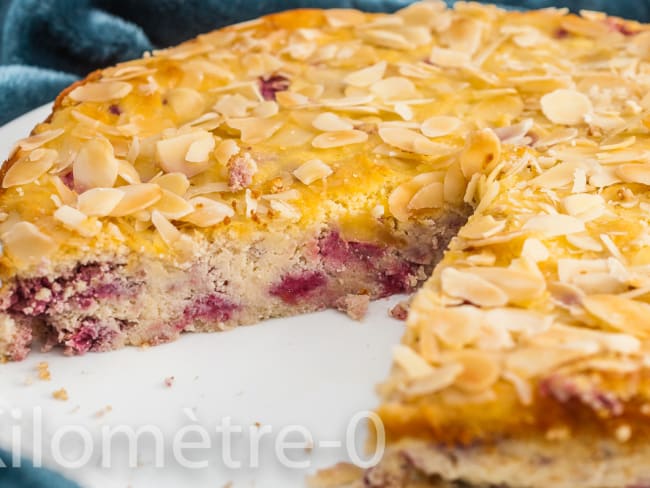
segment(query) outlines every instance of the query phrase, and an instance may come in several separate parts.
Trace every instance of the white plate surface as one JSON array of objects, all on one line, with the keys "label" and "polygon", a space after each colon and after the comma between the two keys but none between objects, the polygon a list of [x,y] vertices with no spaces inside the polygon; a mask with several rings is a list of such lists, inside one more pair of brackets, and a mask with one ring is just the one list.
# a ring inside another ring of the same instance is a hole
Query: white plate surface
[{"label": "white plate surface", "polygon": [[[34,351],[24,362],[0,365],[0,445],[27,453],[42,452],[43,464],[59,470],[85,487],[158,488],[189,486],[219,488],[231,482],[233,487],[301,487],[307,474],[339,461],[351,460],[358,450],[360,459],[368,460],[361,447],[365,433],[363,411],[377,405],[374,387],[389,371],[391,346],[399,341],[404,325],[388,317],[387,311],[399,298],[375,302],[361,324],[333,311],[270,321],[259,325],[216,334],[187,334],[174,343],[147,349],[129,348],[111,353],[92,353],[78,357],[64,357],[58,350],[45,355]],[[0,160],[5,158],[15,141],[23,137],[50,112],[49,104],[29,113],[0,128]],[[37,380],[36,365],[47,360],[52,377],[50,381]],[[54,400],[51,393],[62,387],[69,393],[69,401]],[[126,439],[140,428],[145,429],[130,447]],[[157,448],[163,452],[162,466],[156,467]],[[164,386],[165,377],[175,377],[172,387]],[[311,435],[313,448],[305,449],[305,440]],[[107,429],[119,429],[111,438]]]}]

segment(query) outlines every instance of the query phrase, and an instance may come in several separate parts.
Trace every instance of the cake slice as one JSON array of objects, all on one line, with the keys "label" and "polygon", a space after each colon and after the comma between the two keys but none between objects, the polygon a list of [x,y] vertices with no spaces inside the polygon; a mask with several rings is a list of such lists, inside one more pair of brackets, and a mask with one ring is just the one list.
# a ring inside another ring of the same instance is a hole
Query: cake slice
[{"label": "cake slice", "polygon": [[[336,306],[359,318],[369,299],[411,291],[427,277],[451,237],[465,220],[469,207],[463,200],[465,178],[449,160],[475,125],[447,115],[459,95],[449,86],[435,84],[441,70],[425,62],[435,36],[428,25],[409,25],[418,20],[404,17],[402,25],[392,25],[397,17],[346,10],[303,10],[274,15],[207,34],[181,45],[94,73],[58,96],[51,116],[20,143],[1,170],[0,353],[5,359],[21,359],[27,353],[32,333],[44,337],[46,347],[62,346],[70,354],[110,350],[127,345],[151,345],[174,340],[181,332],[221,330],[266,319]],[[426,136],[418,128],[427,120]]]},{"label": "cake slice", "polygon": [[443,482],[474,486],[581,488],[650,487],[650,256],[648,246],[650,215],[650,140],[648,136],[649,28],[587,11],[580,17],[561,11],[505,13],[486,7],[461,5],[453,17],[489,19],[490,33],[481,43],[493,48],[484,65],[479,54],[471,54],[467,64],[492,83],[493,91],[522,96],[523,114],[515,121],[528,127],[517,134],[520,153],[502,158],[473,180],[481,195],[474,213],[452,242],[444,258],[412,302],[403,343],[395,348],[393,372],[380,389],[382,403],[377,412],[383,421],[388,448],[381,464],[365,473],[363,487],[437,486]]}]

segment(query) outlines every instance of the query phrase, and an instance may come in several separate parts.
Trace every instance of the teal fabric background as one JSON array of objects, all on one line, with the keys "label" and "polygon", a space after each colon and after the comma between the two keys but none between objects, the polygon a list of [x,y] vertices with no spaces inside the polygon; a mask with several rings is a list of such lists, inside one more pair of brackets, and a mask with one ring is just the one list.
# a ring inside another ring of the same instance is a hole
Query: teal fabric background
[{"label": "teal fabric background", "polygon": [[[172,45],[206,31],[225,25],[249,19],[270,12],[300,7],[350,7],[373,11],[392,11],[408,4],[411,0],[138,0],[0,0],[0,125],[27,111],[52,100],[65,86],[94,69],[139,56],[145,50]],[[552,6],[567,6],[575,10],[582,9],[603,10],[615,15],[646,21],[650,21],[650,0],[500,0],[501,4],[522,8],[538,8]],[[75,488],[74,484],[53,473],[31,467],[26,461],[20,469],[0,468],[0,488]],[[9,464],[6,453],[0,452],[0,458]]]}]

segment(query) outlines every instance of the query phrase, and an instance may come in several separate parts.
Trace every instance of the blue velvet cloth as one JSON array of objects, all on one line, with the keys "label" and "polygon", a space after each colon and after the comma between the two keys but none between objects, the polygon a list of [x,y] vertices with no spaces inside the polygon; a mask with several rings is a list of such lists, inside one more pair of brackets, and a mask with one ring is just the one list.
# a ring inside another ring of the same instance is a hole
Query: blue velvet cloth
[{"label": "blue velvet cloth", "polygon": [[[298,7],[350,7],[373,11],[391,11],[409,4],[410,0],[91,0],[0,0],[0,125],[33,108],[52,100],[65,86],[94,69],[140,56],[143,51],[171,45],[217,27],[253,18],[266,13]],[[568,6],[574,10],[582,9],[603,10],[615,15],[646,21],[650,21],[650,0],[499,0],[501,4],[517,7],[536,8],[552,6]],[[0,468],[0,488],[73,488],[77,486],[44,469],[36,469],[24,461],[22,469]],[[0,458],[8,462],[7,455],[0,451]]]}]

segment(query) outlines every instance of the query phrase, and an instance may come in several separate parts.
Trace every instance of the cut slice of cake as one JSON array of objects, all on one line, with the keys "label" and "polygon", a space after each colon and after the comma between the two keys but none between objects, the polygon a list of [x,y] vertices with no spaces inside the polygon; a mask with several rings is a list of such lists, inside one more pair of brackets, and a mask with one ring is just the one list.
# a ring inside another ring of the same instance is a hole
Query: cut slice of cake
[{"label": "cut slice of cake", "polygon": [[207,34],[181,45],[92,74],[57,97],[52,115],[20,143],[2,170],[0,239],[3,247],[0,262],[0,349],[5,359],[21,359],[27,352],[32,332],[43,336],[47,347],[62,346],[69,353],[110,350],[129,344],[155,344],[172,340],[182,332],[220,330],[265,319],[333,307],[346,309],[359,318],[368,299],[411,291],[426,278],[470,209],[463,200],[465,177],[450,160],[476,125],[451,116],[451,107],[470,92],[454,93],[454,87],[434,84],[440,70],[426,62],[434,35],[428,26],[392,26],[393,17],[343,10],[326,12],[305,10],[275,15]]},{"label": "cut slice of cake", "polygon": [[[472,180],[482,194],[473,215],[452,241],[445,257],[412,302],[403,343],[394,350],[394,370],[380,389],[382,404],[378,410],[389,444],[383,463],[364,474],[364,487],[438,486],[441,480],[474,486],[500,486],[534,488],[623,488],[650,486],[650,272],[650,191],[649,87],[650,29],[587,11],[580,17],[561,11],[507,13],[488,7],[461,4],[452,15],[452,25],[466,19],[483,19],[481,45],[490,47],[489,57],[471,51],[462,66],[467,84],[474,83],[475,72],[500,96],[521,97],[520,130],[497,128],[497,134],[509,133],[522,148],[514,157],[505,156]],[[446,76],[453,81],[458,72],[448,69]]]}]

